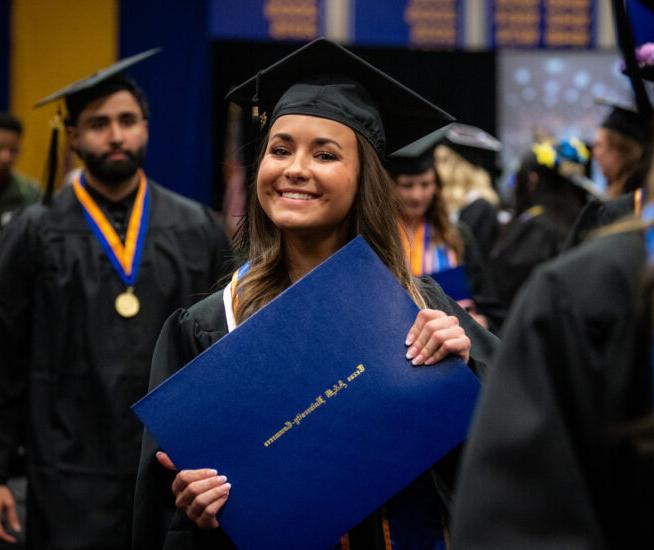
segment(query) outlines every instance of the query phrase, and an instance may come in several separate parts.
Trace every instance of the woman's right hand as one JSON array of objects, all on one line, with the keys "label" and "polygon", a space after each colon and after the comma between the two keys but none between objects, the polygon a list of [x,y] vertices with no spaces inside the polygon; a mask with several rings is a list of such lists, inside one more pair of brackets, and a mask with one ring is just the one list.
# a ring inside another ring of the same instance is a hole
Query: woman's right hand
[{"label": "woman's right hand", "polygon": [[[176,507],[182,510],[199,528],[215,528],[219,526],[216,515],[228,499],[231,486],[226,477],[218,474],[217,470],[209,469],[199,469],[195,470],[183,470],[177,473],[172,485],[172,491],[175,496]],[[170,470],[177,471],[177,469],[166,453],[157,452],[156,457],[160,464]]]}]

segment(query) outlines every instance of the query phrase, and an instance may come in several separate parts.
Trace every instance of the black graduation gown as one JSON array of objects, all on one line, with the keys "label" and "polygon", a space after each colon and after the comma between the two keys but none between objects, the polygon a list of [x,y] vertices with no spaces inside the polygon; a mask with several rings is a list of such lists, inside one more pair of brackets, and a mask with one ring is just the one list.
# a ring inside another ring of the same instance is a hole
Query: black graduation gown
[{"label": "black graduation gown", "polygon": [[587,238],[592,231],[611,224],[621,218],[634,213],[635,203],[635,191],[620,196],[612,200],[604,201],[597,199],[590,200],[579,215],[565,242],[564,249],[567,250],[577,245]]},{"label": "black graduation gown", "polygon": [[646,260],[641,231],[598,238],[540,267],[517,299],[505,327],[503,346],[492,363],[462,461],[454,509],[452,543],[453,550],[498,549],[551,549],[654,548],[654,457],[635,454],[633,444],[627,439],[609,435],[609,429],[652,412],[651,337],[638,338],[640,286]]},{"label": "black graduation gown", "polygon": [[497,215],[497,209],[488,201],[479,197],[461,209],[459,213],[459,220],[468,226],[472,232],[478,245],[483,264],[487,260],[492,249],[499,235],[500,229],[500,225]]},{"label": "black graduation gown", "polygon": [[150,182],[151,201],[149,222],[135,292],[141,303],[141,313],[130,319],[121,318],[114,309],[114,298],[126,289],[87,224],[72,188],[65,188],[55,195],[52,206],[32,205],[3,232],[0,250],[0,454],[0,482],[6,480],[9,455],[24,435],[27,441],[29,491],[27,530],[29,548],[86,549],[124,549],[130,547],[132,499],[143,429],[128,407],[147,391],[152,350],[164,321],[177,307],[189,305],[211,291],[217,280],[231,272],[231,253],[227,238],[209,210]]},{"label": "black graduation gown", "polygon": [[489,328],[493,333],[497,333],[503,322],[506,314],[504,307],[497,298],[497,293],[493,287],[493,283],[485,266],[485,261],[480,252],[478,244],[470,228],[464,222],[459,222],[457,226],[464,242],[463,259],[463,264],[470,286],[471,293],[477,307],[477,311],[487,318]]},{"label": "black graduation gown", "polygon": [[531,216],[527,213],[511,222],[503,236],[493,250],[486,271],[486,275],[490,281],[489,288],[494,294],[504,311],[508,311],[518,291],[536,266],[554,257],[561,251],[561,235],[556,223],[545,213]]},{"label": "black graduation gown", "polygon": [[[203,530],[196,528],[183,512],[176,510],[171,489],[174,474],[162,468],[154,456],[159,447],[146,432],[144,439],[135,497],[134,514],[134,549],[147,550],[211,549],[216,550],[232,548],[231,543],[221,529]],[[169,377],[198,354],[227,333],[227,326],[221,292],[217,292],[186,310],[179,310],[166,322],[154,352],[150,384],[152,389]],[[428,276],[421,279],[421,290],[430,307],[448,312],[457,316],[472,342],[470,367],[480,375],[500,342],[493,335],[483,329],[454,302],[445,295],[440,287]],[[374,514],[371,518],[352,531],[350,541],[352,550],[373,550],[383,547],[383,537],[378,520],[380,514]],[[457,448],[437,464],[438,489],[447,504],[450,500],[459,452]]]}]

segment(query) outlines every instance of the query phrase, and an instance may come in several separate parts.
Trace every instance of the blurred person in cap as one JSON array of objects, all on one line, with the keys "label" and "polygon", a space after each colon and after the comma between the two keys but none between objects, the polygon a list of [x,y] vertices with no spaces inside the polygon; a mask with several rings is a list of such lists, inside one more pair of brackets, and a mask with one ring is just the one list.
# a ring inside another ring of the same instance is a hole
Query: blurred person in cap
[{"label": "blurred person in cap", "polygon": [[[465,550],[492,549],[654,549],[654,376],[652,346],[654,282],[654,202],[649,199],[639,217],[632,216],[609,227],[572,250],[538,267],[516,300],[503,330],[503,346],[493,361],[472,426],[461,468],[453,519],[452,548]],[[648,175],[648,197],[654,198],[654,171]]]},{"label": "blurred person in cap", "polygon": [[20,143],[23,129],[20,120],[7,113],[0,113],[0,232],[9,222],[15,214],[26,206],[37,201],[40,196],[40,188],[37,182],[17,172],[14,167],[20,152]]},{"label": "blurred person in cap", "polygon": [[190,305],[231,269],[229,242],[209,209],[166,190],[148,178],[141,167],[147,146],[149,113],[146,99],[137,85],[122,72],[156,51],[150,51],[126,59],[43,99],[40,104],[64,97],[67,111],[66,130],[70,144],[84,165],[76,181],[53,195],[51,186],[44,203],[30,206],[3,232],[0,253],[0,515],[0,539],[11,542],[21,527],[16,517],[14,497],[6,485],[10,456],[19,442],[27,440],[27,549],[130,549],[132,500],[143,429],[128,407],[147,390],[151,354],[162,323],[177,307]]},{"label": "blurred person in cap", "polygon": [[492,251],[488,266],[491,287],[497,294],[497,298],[507,311],[519,289],[537,265],[557,255],[561,250],[566,236],[593,189],[585,176],[587,166],[590,161],[590,151],[580,139],[571,138],[555,143],[546,141],[534,144],[530,152],[523,158],[515,178],[514,201],[515,214]]},{"label": "blurred person in cap", "polygon": [[646,172],[649,167],[649,155],[644,155],[648,149],[645,143],[650,140],[648,124],[638,112],[626,106],[602,101],[610,107],[610,112],[604,119],[596,132],[593,147],[593,157],[607,181],[607,194],[609,198],[614,198],[626,193],[632,192],[642,186]]},{"label": "blurred person in cap", "polygon": [[455,220],[463,222],[472,232],[478,244],[483,262],[487,260],[491,250],[499,235],[500,225],[498,218],[499,198],[494,187],[494,179],[498,174],[497,154],[501,151],[502,145],[498,140],[480,128],[455,122],[444,131],[443,138],[436,148],[436,168],[443,187],[443,196],[449,215]]},{"label": "blurred person in cap", "polygon": [[[427,275],[434,276],[444,289],[446,293],[458,301],[459,305],[485,327],[489,328],[489,322],[484,313],[485,295],[489,295],[484,277],[483,262],[474,235],[463,221],[454,224],[450,221],[443,197],[443,188],[439,173],[435,168],[434,149],[451,130],[450,126],[434,132],[392,154],[388,159],[387,168],[395,183],[401,206],[400,217],[400,235],[406,259],[412,274],[417,277]],[[463,271],[457,270],[464,280],[459,283],[446,278],[454,275],[456,268],[463,266]]]},{"label": "blurred person in cap", "polygon": [[565,250],[575,246],[585,239],[595,229],[612,223],[622,217],[632,214],[639,216],[643,205],[647,198],[647,190],[644,184],[645,175],[651,161],[652,141],[651,137],[653,120],[624,106],[604,102],[611,106],[611,111],[597,131],[593,148],[593,156],[607,179],[609,200],[594,198],[583,209],[571,230],[566,241]]},{"label": "blurred person in cap", "polygon": [[[431,278],[413,279],[406,266],[396,221],[399,209],[391,181],[382,163],[387,151],[392,152],[451,121],[451,117],[398,82],[331,41],[318,38],[229,92],[228,98],[248,107],[254,102],[259,121],[267,120],[246,222],[242,225],[241,242],[247,244],[248,260],[234,276],[230,285],[185,311],[174,314],[165,325],[153,357],[151,388],[173,374],[190,360],[244,321],[357,235],[362,235],[421,310],[407,336],[407,358],[416,366],[434,363],[448,353],[461,356],[475,372],[481,371],[498,341],[457,306]],[[215,514],[228,505],[231,486],[221,472],[207,469],[175,471],[175,466],[146,433],[135,497],[134,548],[233,548],[228,536],[220,527]],[[375,550],[389,547],[392,538],[398,548],[435,545],[442,530],[437,496],[449,504],[458,453],[456,448],[434,466],[434,476],[425,473],[401,494],[342,537],[339,548]],[[262,546],[275,546],[274,541],[262,541]],[[402,514],[408,505],[412,513]]]}]

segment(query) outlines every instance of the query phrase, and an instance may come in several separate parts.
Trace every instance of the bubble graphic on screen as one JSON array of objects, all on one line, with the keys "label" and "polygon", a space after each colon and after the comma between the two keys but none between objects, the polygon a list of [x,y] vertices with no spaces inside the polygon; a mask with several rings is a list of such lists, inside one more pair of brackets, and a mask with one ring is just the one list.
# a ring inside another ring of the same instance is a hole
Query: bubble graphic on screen
[{"label": "bubble graphic on screen", "polygon": [[574,74],[573,81],[574,85],[581,89],[587,88],[591,81],[590,75],[584,71],[580,71]]},{"label": "bubble graphic on screen", "polygon": [[545,65],[545,71],[550,74],[557,74],[563,71],[564,67],[564,63],[562,59],[555,57],[546,60]]},{"label": "bubble graphic on screen", "polygon": [[515,72],[514,78],[517,83],[521,85],[525,85],[531,81],[531,75],[530,70],[524,67],[519,67]]},{"label": "bubble graphic on screen", "polygon": [[546,94],[550,95],[554,95],[558,93],[561,87],[560,83],[558,81],[551,79],[550,79],[545,82],[544,86],[544,90]]}]

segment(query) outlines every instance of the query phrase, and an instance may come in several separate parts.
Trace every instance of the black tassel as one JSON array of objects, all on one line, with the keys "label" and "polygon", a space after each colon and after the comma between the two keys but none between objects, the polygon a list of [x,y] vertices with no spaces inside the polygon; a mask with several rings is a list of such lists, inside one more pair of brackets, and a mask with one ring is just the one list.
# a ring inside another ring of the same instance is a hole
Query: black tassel
[{"label": "black tassel", "polygon": [[45,191],[42,202],[49,207],[51,204],[57,178],[58,166],[58,138],[61,125],[61,115],[58,113],[53,120],[51,124],[52,126],[51,136],[46,169],[46,174]]}]

